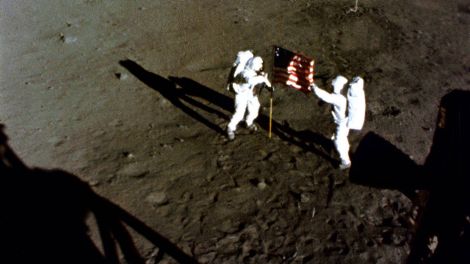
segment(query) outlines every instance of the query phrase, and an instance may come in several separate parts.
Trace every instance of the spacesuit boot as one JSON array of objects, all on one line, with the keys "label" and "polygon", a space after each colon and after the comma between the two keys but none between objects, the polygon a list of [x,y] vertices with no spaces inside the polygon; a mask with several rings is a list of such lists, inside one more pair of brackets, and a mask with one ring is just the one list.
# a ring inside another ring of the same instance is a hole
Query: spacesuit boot
[{"label": "spacesuit boot", "polygon": [[235,138],[235,131],[229,128],[227,128],[227,136],[229,140],[234,140]]},{"label": "spacesuit boot", "polygon": [[340,171],[341,170],[344,170],[349,168],[351,167],[351,163],[350,161],[346,161],[342,160],[339,166]]},{"label": "spacesuit boot", "polygon": [[252,124],[247,127],[251,132],[255,132],[258,131],[258,127],[254,124]]}]

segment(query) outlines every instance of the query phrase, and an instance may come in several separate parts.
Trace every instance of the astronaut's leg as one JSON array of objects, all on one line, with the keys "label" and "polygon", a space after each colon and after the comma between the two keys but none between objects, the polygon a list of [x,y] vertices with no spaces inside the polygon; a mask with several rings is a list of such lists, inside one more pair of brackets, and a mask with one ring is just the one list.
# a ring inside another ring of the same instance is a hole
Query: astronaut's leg
[{"label": "astronaut's leg", "polygon": [[245,95],[243,94],[237,94],[235,97],[235,111],[227,127],[227,133],[230,140],[234,139],[235,135],[235,131],[239,122],[243,120],[246,110],[248,101]]},{"label": "astronaut's leg", "polygon": [[253,96],[248,102],[247,109],[248,107],[248,113],[246,119],[246,123],[248,128],[254,131],[258,130],[257,129],[257,127],[253,124],[254,120],[258,117],[260,105],[260,103],[257,96]]},{"label": "astronaut's leg", "polygon": [[339,154],[340,159],[341,161],[340,165],[340,169],[345,169],[350,167],[351,163],[349,156],[349,143],[347,139],[338,139],[338,137],[335,141],[335,146]]},{"label": "astronaut's leg", "polygon": [[346,169],[350,167],[351,163],[349,155],[350,144],[349,144],[347,136],[348,136],[349,130],[347,126],[343,126],[339,125],[337,129],[334,141],[335,146],[338,153],[341,161],[340,165],[340,169]]}]

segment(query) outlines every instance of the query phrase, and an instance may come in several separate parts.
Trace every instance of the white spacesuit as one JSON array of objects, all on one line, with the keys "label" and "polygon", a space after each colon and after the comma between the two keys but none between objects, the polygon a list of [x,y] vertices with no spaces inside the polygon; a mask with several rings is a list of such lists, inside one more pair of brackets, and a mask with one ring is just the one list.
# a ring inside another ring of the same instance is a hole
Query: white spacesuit
[{"label": "white spacesuit", "polygon": [[348,106],[348,125],[349,129],[357,130],[361,130],[363,126],[365,119],[365,115],[366,105],[364,87],[364,80],[360,77],[354,77],[352,81],[350,82],[347,96]]},{"label": "white spacesuit", "polygon": [[228,139],[233,140],[235,136],[235,133],[238,123],[244,119],[246,110],[248,110],[245,120],[248,128],[255,131],[257,129],[253,122],[258,115],[260,104],[255,90],[254,89],[256,85],[264,83],[271,88],[271,84],[268,79],[266,73],[262,73],[263,61],[260,57],[251,57],[244,63],[243,61],[236,65],[233,78],[233,82],[229,84],[235,93],[235,111],[227,128]]},{"label": "white spacesuit", "polygon": [[[365,98],[363,88],[364,83],[363,79],[359,77],[355,77],[351,83],[348,93],[348,98],[342,95],[341,92],[344,86],[349,81],[344,77],[340,75],[332,80],[333,93],[328,93],[312,83],[311,87],[317,96],[322,100],[332,105],[333,109],[332,113],[336,126],[337,124],[336,131],[332,139],[341,160],[340,169],[345,169],[350,167],[351,163],[349,155],[349,150],[350,146],[348,140],[349,129],[361,130],[363,125],[365,113]],[[346,110],[348,110],[348,116],[346,116]]]}]

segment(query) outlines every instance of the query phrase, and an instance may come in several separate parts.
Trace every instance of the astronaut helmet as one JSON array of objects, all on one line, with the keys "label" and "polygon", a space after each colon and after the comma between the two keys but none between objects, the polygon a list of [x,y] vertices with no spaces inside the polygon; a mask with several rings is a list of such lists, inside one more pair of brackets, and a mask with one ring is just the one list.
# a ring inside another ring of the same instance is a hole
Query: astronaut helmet
[{"label": "astronaut helmet", "polygon": [[252,58],[251,58],[248,63],[249,70],[250,69],[254,71],[261,71],[263,67],[263,61],[261,57],[257,56]]},{"label": "astronaut helmet", "polygon": [[348,81],[344,76],[340,75],[339,75],[333,79],[331,85],[332,83],[333,88],[333,92],[336,94],[340,94],[344,86]]}]

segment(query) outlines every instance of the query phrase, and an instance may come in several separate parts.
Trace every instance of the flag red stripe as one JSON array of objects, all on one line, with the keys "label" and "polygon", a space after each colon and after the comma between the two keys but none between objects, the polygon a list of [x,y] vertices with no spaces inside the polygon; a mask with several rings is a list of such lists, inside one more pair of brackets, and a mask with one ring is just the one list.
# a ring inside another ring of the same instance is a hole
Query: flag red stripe
[{"label": "flag red stripe", "polygon": [[[285,54],[275,57],[275,60],[279,60],[279,64],[275,61],[275,65],[285,65],[286,68],[280,67],[275,67],[273,73],[273,83],[281,83],[288,86],[305,93],[311,92],[308,88],[313,80],[314,61],[302,55],[290,52],[281,48],[277,49],[282,51],[275,54]],[[286,54],[294,54],[293,57],[285,57],[291,55],[284,55]],[[287,65],[282,61],[289,60]]]}]

